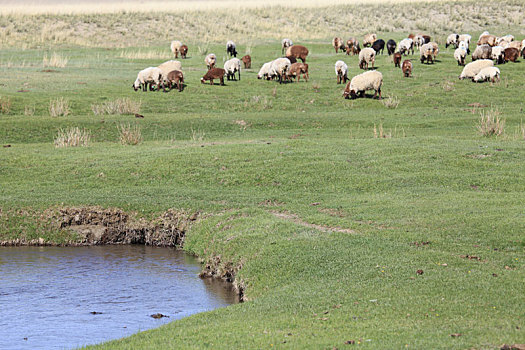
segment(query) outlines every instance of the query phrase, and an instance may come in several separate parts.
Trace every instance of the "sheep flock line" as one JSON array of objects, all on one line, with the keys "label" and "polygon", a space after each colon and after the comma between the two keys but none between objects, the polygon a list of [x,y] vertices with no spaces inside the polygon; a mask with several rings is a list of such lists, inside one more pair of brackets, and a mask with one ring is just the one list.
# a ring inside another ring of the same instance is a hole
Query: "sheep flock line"
[{"label": "sheep flock line", "polygon": [[[374,90],[373,98],[381,98],[382,74],[374,68],[375,56],[383,53],[386,45],[387,53],[393,57],[394,67],[400,68],[404,77],[412,77],[413,64],[411,60],[402,58],[410,54],[414,55],[415,50],[419,50],[421,64],[435,64],[439,51],[439,45],[431,40],[430,36],[422,34],[412,34],[398,43],[391,39],[386,42],[382,39],[378,39],[376,34],[371,33],[365,35],[362,42],[363,49],[356,38],[350,38],[345,42],[339,37],[334,37],[332,41],[336,54],[340,51],[349,55],[359,55],[359,68],[366,71],[355,76],[350,80],[348,76],[348,65],[340,59],[335,64],[335,72],[338,84],[346,84],[342,97],[351,98],[364,97],[365,90]],[[499,37],[486,32],[480,35],[474,51],[470,52],[471,34],[450,34],[446,40],[445,48],[451,46],[455,48],[454,57],[459,66],[465,66],[458,79],[468,78],[475,82],[496,82],[500,80],[500,69],[493,65],[517,61],[520,56],[525,57],[525,40],[517,42],[512,34]],[[282,40],[281,52],[284,56],[263,64],[257,75],[258,79],[277,80],[282,84],[283,82],[300,81],[301,75],[306,82],[309,78],[309,71],[306,61],[309,51],[305,46],[295,44],[288,38]],[[169,60],[156,67],[149,67],[140,71],[133,85],[135,91],[162,90],[166,93],[166,87],[170,90],[175,87],[179,92],[183,90],[184,80],[181,61]],[[229,80],[241,80],[241,64],[246,70],[251,68],[251,55],[246,55],[238,60],[236,46],[233,41],[227,41],[226,50],[229,59],[224,64],[224,68],[216,67],[217,57],[212,52],[203,59],[208,71],[201,79],[201,83],[217,80],[224,86],[224,76]],[[170,47],[175,58],[186,58],[188,47],[179,41],[172,41]],[[465,64],[466,57],[471,54],[472,63]]]}]

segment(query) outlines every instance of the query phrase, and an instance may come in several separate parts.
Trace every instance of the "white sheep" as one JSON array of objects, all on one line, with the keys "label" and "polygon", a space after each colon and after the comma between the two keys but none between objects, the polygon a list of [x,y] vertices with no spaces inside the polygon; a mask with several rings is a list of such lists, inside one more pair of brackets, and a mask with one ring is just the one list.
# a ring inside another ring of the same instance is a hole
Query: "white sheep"
[{"label": "white sheep", "polygon": [[284,54],[284,53],[288,47],[293,46],[293,43],[291,39],[286,38],[282,40],[282,54]]},{"label": "white sheep", "polygon": [[399,52],[404,55],[406,55],[410,52],[408,51],[412,51],[412,56],[414,53],[414,43],[412,39],[410,38],[406,38],[402,40],[401,40],[399,44]]},{"label": "white sheep", "polygon": [[522,42],[518,41],[511,41],[508,45],[507,47],[511,47],[512,49],[512,47],[518,49],[518,51],[521,51],[522,49]]},{"label": "white sheep", "polygon": [[173,60],[169,60],[161,64],[156,68],[160,68],[163,78],[163,85],[167,84],[167,79],[168,73],[175,70],[182,71],[182,66],[180,61]]},{"label": "white sheep", "polygon": [[414,40],[414,44],[415,48],[419,49],[426,43],[425,38],[421,35],[419,34],[415,36],[413,42]]},{"label": "white sheep", "polygon": [[455,33],[448,35],[446,42],[445,47],[448,48],[448,46],[453,46],[456,48],[458,47],[459,41],[459,34]]},{"label": "white sheep", "polygon": [[154,84],[157,88],[157,90],[160,90],[160,85],[162,84],[164,88],[163,80],[162,71],[157,67],[149,67],[139,72],[135,81],[133,85],[134,90],[136,91],[141,87],[143,91],[147,91],[148,83],[150,91],[151,91]]},{"label": "white sheep", "polygon": [[270,69],[273,62],[274,61],[271,61],[264,64],[263,65],[260,70],[257,76],[258,79],[262,79],[264,78],[268,80],[270,79]]},{"label": "white sheep", "polygon": [[343,95],[346,99],[350,98],[354,99],[358,97],[358,93],[363,98],[365,91],[370,90],[375,90],[374,99],[379,93],[379,99],[381,99],[381,88],[383,81],[383,77],[381,73],[375,70],[365,72],[353,77],[351,81],[347,83],[346,87],[343,93]]},{"label": "white sheep", "polygon": [[238,72],[238,76],[239,80],[241,79],[240,75],[241,67],[241,60],[237,58],[233,58],[225,62],[224,67],[225,72],[226,70],[227,80],[233,80],[235,77],[235,72]]},{"label": "white sheep", "polygon": [[491,52],[491,59],[496,61],[497,64],[502,64],[504,61],[504,52],[505,48],[502,46],[493,46]]},{"label": "white sheep", "polygon": [[491,55],[492,47],[488,45],[484,44],[485,45],[480,45],[476,47],[476,48],[472,54],[472,59],[473,61],[481,59],[491,59]]},{"label": "white sheep", "polygon": [[485,59],[481,59],[470,63],[465,66],[462,72],[459,77],[460,81],[466,78],[472,78],[478,74],[481,70],[482,69],[487,67],[491,67],[495,66],[492,60]]},{"label": "white sheep", "polygon": [[467,41],[460,41],[458,47],[459,48],[460,48],[464,49],[467,53],[467,55],[470,54],[469,45]]},{"label": "white sheep", "polygon": [[337,83],[340,84],[341,82],[345,83],[348,79],[347,75],[348,71],[348,68],[346,63],[341,60],[340,60],[335,63],[335,72],[337,76]]},{"label": "white sheep", "polygon": [[359,67],[362,69],[368,69],[368,66],[371,62],[372,66],[372,69],[374,66],[376,53],[374,49],[370,48],[364,48],[359,54]]},{"label": "white sheep", "polygon": [[455,51],[454,53],[454,57],[458,63],[458,65],[463,66],[465,65],[465,60],[467,53],[466,49],[458,47]]},{"label": "white sheep", "polygon": [[500,80],[500,72],[499,68],[495,67],[487,67],[482,69],[481,70],[481,71],[472,78],[473,83],[474,82],[481,82],[490,81],[494,83],[495,82]]},{"label": "white sheep", "polygon": [[227,55],[235,57],[237,56],[236,46],[234,42],[230,40],[228,41],[227,42],[226,47]]},{"label": "white sheep", "polygon": [[279,80],[279,83],[283,84],[282,83],[285,78],[287,70],[291,65],[291,61],[287,58],[278,58],[272,62],[270,67],[269,76],[273,78],[278,76]]},{"label": "white sheep", "polygon": [[426,59],[427,64],[432,63],[434,63],[434,47],[431,42],[423,45],[420,48],[420,59],[421,63],[424,63]]},{"label": "white sheep", "polygon": [[481,37],[488,35],[489,35],[491,34],[487,31],[483,31],[485,32],[481,33],[478,40],[482,38]]},{"label": "white sheep", "polygon": [[176,41],[172,41],[170,47],[172,52],[175,56],[175,58],[178,58],[178,54],[180,53],[180,49],[182,45],[183,44],[179,41],[175,40]]},{"label": "white sheep", "polygon": [[472,36],[468,34],[460,34],[458,38],[458,42],[462,42],[463,41],[467,43],[467,48],[470,44]]},{"label": "white sheep", "polygon": [[216,63],[216,55],[212,53],[211,53],[206,56],[204,62],[205,60],[206,67],[207,65],[208,70],[214,67]]},{"label": "white sheep", "polygon": [[371,46],[377,39],[377,35],[373,33],[369,33],[371,34],[366,34],[364,37],[363,43],[363,47]]}]

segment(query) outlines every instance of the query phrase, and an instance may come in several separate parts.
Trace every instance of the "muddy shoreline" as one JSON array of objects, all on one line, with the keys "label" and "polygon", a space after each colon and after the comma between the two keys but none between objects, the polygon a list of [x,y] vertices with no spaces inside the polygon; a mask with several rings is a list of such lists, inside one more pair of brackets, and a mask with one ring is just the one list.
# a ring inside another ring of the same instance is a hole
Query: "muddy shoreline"
[{"label": "muddy shoreline", "polygon": [[[53,208],[45,211],[40,217],[57,230],[64,230],[75,234],[76,239],[60,243],[47,240],[41,237],[32,239],[18,238],[0,241],[0,246],[70,246],[127,245],[132,244],[183,248],[185,236],[191,225],[199,220],[203,215],[199,212],[190,213],[178,210],[170,209],[153,219],[149,220],[129,214],[118,208],[84,207],[69,207],[67,208]],[[235,266],[230,262],[221,262],[221,256],[215,256],[204,262],[203,271],[198,275],[202,278],[215,278],[232,283],[242,303],[244,294],[242,286],[236,281],[235,276],[241,266]],[[0,210],[0,216],[8,214]]]}]

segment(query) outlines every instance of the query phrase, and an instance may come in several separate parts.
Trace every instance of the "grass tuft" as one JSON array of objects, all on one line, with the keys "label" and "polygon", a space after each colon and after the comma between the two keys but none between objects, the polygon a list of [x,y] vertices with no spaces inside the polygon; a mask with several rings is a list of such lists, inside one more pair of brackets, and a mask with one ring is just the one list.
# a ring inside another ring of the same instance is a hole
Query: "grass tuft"
[{"label": "grass tuft", "polygon": [[35,112],[35,107],[33,106],[25,106],[24,109],[24,115],[27,116],[33,116]]},{"label": "grass tuft", "polygon": [[477,128],[481,135],[486,137],[497,136],[504,134],[505,120],[500,118],[499,116],[501,113],[496,109],[491,109],[489,110],[480,112],[480,118],[478,123]]},{"label": "grass tuft", "polygon": [[139,113],[142,105],[142,101],[135,101],[129,98],[122,98],[111,101],[105,102],[101,104],[95,104],[91,105],[91,109],[95,115],[102,115],[106,114],[111,115],[131,115]]},{"label": "grass tuft", "polygon": [[11,104],[12,106],[11,99],[8,97],[4,97],[0,96],[0,114],[9,114],[9,113],[11,110]]},{"label": "grass tuft", "polygon": [[51,100],[49,106],[49,113],[51,117],[65,116],[69,115],[71,111],[70,109],[70,105],[68,100],[62,97],[61,97],[54,100]]},{"label": "grass tuft", "polygon": [[137,145],[142,143],[143,139],[141,130],[140,126],[136,124],[132,126],[131,124],[125,124],[123,123],[117,126],[119,134],[119,139],[121,144],[126,145]]},{"label": "grass tuft", "polygon": [[381,100],[381,103],[386,107],[392,109],[396,109],[398,106],[400,101],[399,100],[396,96],[389,96],[386,98]]},{"label": "grass tuft", "polygon": [[91,135],[89,131],[85,129],[81,129],[78,127],[72,127],[65,129],[59,129],[57,137],[54,140],[55,147],[59,148],[60,147],[75,147],[82,146],[84,147],[89,145],[91,139]]},{"label": "grass tuft", "polygon": [[62,68],[66,67],[66,66],[68,62],[68,58],[60,55],[55,52],[54,52],[49,59],[46,54],[44,54],[43,61],[43,67],[49,67]]}]

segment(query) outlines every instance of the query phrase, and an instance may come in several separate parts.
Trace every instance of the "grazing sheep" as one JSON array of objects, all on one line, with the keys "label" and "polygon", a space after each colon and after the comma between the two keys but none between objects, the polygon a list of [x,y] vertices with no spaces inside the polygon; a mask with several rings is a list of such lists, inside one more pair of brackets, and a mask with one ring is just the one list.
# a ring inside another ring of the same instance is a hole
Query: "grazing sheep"
[{"label": "grazing sheep", "polygon": [[491,59],[496,61],[496,64],[500,64],[504,63],[504,51],[505,49],[501,46],[493,46],[491,50]]},{"label": "grazing sheep", "polygon": [[519,57],[519,50],[515,48],[509,47],[511,48],[506,48],[504,51],[504,61],[507,62],[511,61],[516,63]]},{"label": "grazing sheep", "polygon": [[337,83],[340,84],[341,82],[345,83],[348,79],[347,75],[348,71],[348,68],[345,62],[344,62],[340,60],[335,63],[335,72],[337,76]]},{"label": "grazing sheep", "polygon": [[225,70],[221,68],[211,68],[201,79],[201,83],[204,84],[206,80],[210,80],[210,84],[214,86],[213,80],[215,79],[219,79],[220,81],[220,85],[224,85],[224,80]]},{"label": "grazing sheep", "polygon": [[282,55],[286,51],[288,47],[293,46],[293,44],[292,40],[286,38],[282,40]]},{"label": "grazing sheep", "polygon": [[475,61],[479,59],[491,59],[491,57],[492,47],[486,44],[479,46],[477,46],[475,50],[472,54],[472,61]]},{"label": "grazing sheep", "polygon": [[180,48],[180,50],[181,58],[186,59],[188,50],[188,46],[186,45],[182,45]]},{"label": "grazing sheep", "polygon": [[496,46],[496,41],[497,39],[495,35],[492,35],[488,34],[490,35],[485,35],[480,37],[479,41],[477,43],[478,46],[483,45],[488,45],[492,47],[492,46]]},{"label": "grazing sheep", "polygon": [[459,79],[462,80],[466,78],[472,78],[481,71],[481,69],[488,67],[493,67],[494,65],[493,61],[489,59],[482,59],[477,61],[468,64],[464,67],[462,73],[460,74]]},{"label": "grazing sheep", "polygon": [[332,41],[332,45],[334,48],[337,55],[338,52],[340,48],[343,51],[345,51],[345,46],[343,40],[339,37],[334,37]]},{"label": "grazing sheep", "polygon": [[420,49],[422,45],[426,44],[425,39],[421,34],[419,34],[415,36],[413,40],[413,44],[416,49]]},{"label": "grazing sheep", "polygon": [[434,63],[434,48],[432,44],[428,43],[421,46],[420,51],[420,59],[421,63],[424,63],[426,59],[427,64]]},{"label": "grazing sheep", "polygon": [[508,47],[513,48],[515,48],[519,50],[517,51],[521,51],[522,47],[522,42],[518,41],[513,41],[508,44]]},{"label": "grazing sheep", "polygon": [[288,56],[293,57],[297,59],[301,59],[304,64],[309,51],[305,46],[299,45],[294,45],[292,46],[287,48],[286,52],[286,56]]},{"label": "grazing sheep", "polygon": [[251,67],[251,57],[250,55],[246,55],[244,56],[243,56],[241,60],[242,60],[245,69],[250,69]]},{"label": "grazing sheep", "polygon": [[456,48],[457,48],[460,40],[459,39],[459,34],[455,33],[448,35],[445,46],[445,48],[448,48],[448,46],[453,46]]},{"label": "grazing sheep", "polygon": [[289,59],[291,63],[292,64],[297,62],[297,59],[295,57],[289,56],[284,57],[288,59]]},{"label": "grazing sheep", "polygon": [[489,35],[489,32],[488,31],[484,31],[484,32],[480,34],[479,39],[481,39],[481,37],[488,35]]},{"label": "grazing sheep", "polygon": [[348,55],[352,54],[353,55],[357,55],[359,54],[361,50],[359,42],[356,38],[351,38],[347,40],[346,50],[346,54]]},{"label": "grazing sheep", "polygon": [[151,91],[154,84],[160,92],[160,85],[165,86],[162,83],[163,79],[162,72],[158,67],[149,67],[143,70],[138,73],[137,78],[132,86],[134,89],[136,91],[142,88],[142,91],[147,91],[148,83],[150,91]]},{"label": "grazing sheep", "polygon": [[374,49],[370,48],[365,48],[360,52],[359,57],[359,65],[360,69],[368,69],[368,66],[371,62],[372,66],[372,69],[374,66],[376,53]]},{"label": "grazing sheep", "polygon": [[183,74],[181,71],[177,70],[172,70],[174,71],[169,72],[166,79],[168,87],[171,90],[173,86],[176,86],[179,92],[181,92],[183,88],[184,79]]},{"label": "grazing sheep", "polygon": [[470,55],[470,51],[468,43],[465,41],[460,41],[459,46],[458,44],[458,48],[462,48],[462,49],[466,50],[468,56],[469,53]]},{"label": "grazing sheep", "polygon": [[404,60],[402,64],[402,70],[405,78],[406,77],[411,77],[412,73],[412,70],[413,66],[411,61],[409,60]]},{"label": "grazing sheep", "polygon": [[473,82],[481,82],[490,81],[493,83],[500,80],[500,72],[499,68],[495,67],[487,67],[482,69],[479,73],[475,75],[472,79]]},{"label": "grazing sheep", "polygon": [[370,34],[366,34],[364,37],[363,43],[363,47],[367,47],[372,45],[377,39],[377,35],[372,33]]},{"label": "grazing sheep", "polygon": [[423,37],[424,41],[425,44],[430,42],[431,41],[431,37],[429,35],[419,34],[419,35]]},{"label": "grazing sheep", "polygon": [[342,95],[347,99],[349,98],[354,99],[359,96],[364,98],[365,91],[370,90],[374,90],[375,92],[373,98],[375,98],[379,93],[379,99],[381,99],[381,87],[383,82],[383,78],[381,73],[377,71],[368,71],[355,76],[354,76],[350,82],[348,82]]},{"label": "grazing sheep", "polygon": [[174,54],[175,58],[178,58],[178,54],[180,53],[180,48],[182,47],[182,43],[179,41],[172,41],[170,47],[172,53]]},{"label": "grazing sheep", "polygon": [[462,48],[465,48],[467,52],[467,56],[468,55],[470,54],[470,50],[469,48],[472,36],[468,34],[460,34],[459,37],[458,42],[459,40],[459,44],[461,47],[461,43],[464,42],[464,47]]},{"label": "grazing sheep", "polygon": [[412,56],[414,53],[414,42],[411,38],[407,38],[402,40],[401,41],[399,44],[399,52],[404,55],[407,55],[411,50],[412,52]]},{"label": "grazing sheep", "polygon": [[378,39],[373,43],[371,47],[376,51],[376,56],[381,50],[381,53],[382,55],[384,50],[385,44],[384,40],[380,39]]},{"label": "grazing sheep", "polygon": [[463,48],[458,47],[455,51],[454,53],[454,57],[458,63],[459,66],[464,66],[465,64],[465,60],[467,53],[467,51]]},{"label": "grazing sheep", "polygon": [[401,61],[402,57],[401,53],[397,52],[393,54],[393,60],[395,67],[401,67]]},{"label": "grazing sheep", "polygon": [[433,60],[435,61],[439,52],[439,47],[437,43],[435,42],[429,42],[429,44],[431,44],[433,48]]},{"label": "grazing sheep", "polygon": [[[282,84],[286,77],[286,73],[291,65],[290,61],[286,58],[279,58],[271,62],[271,64],[269,74],[271,78],[278,77],[279,79],[279,83]],[[290,47],[293,48],[294,46]]]},{"label": "grazing sheep", "polygon": [[238,72],[238,78],[239,82],[241,79],[240,75],[241,67],[241,62],[242,61],[237,58],[233,58],[225,62],[224,67],[227,76],[227,80],[235,80],[235,73]]},{"label": "grazing sheep", "polygon": [[227,42],[226,47],[227,55],[235,57],[237,56],[236,46],[234,42],[230,40],[228,41]]},{"label": "grazing sheep", "polygon": [[303,74],[303,78],[307,81],[308,81],[308,65],[303,63],[297,62],[292,64],[291,65],[286,72],[286,76],[287,80],[291,80],[293,76],[294,77],[295,77],[297,83],[300,79],[300,75]]},{"label": "grazing sheep", "polygon": [[388,55],[390,55],[394,54],[395,50],[397,46],[396,42],[392,39],[389,39],[386,44]]},{"label": "grazing sheep", "polygon": [[182,71],[182,66],[180,61],[173,60],[169,60],[159,65],[158,67],[161,71],[164,81],[163,79],[163,84],[167,84],[167,77],[168,73],[175,70],[180,71]]},{"label": "grazing sheep", "polygon": [[503,42],[509,43],[509,44],[515,40],[515,37],[512,35],[505,35],[505,36],[498,38],[497,39],[497,44],[501,44]]},{"label": "grazing sheep", "polygon": [[216,61],[216,55],[212,53],[211,53],[206,56],[204,62],[205,60],[206,67],[207,65],[208,70],[215,67]]},{"label": "grazing sheep", "polygon": [[265,79],[270,80],[270,76],[269,76],[271,65],[273,61],[263,64],[257,76],[258,79]]}]

